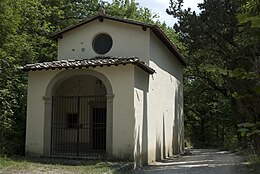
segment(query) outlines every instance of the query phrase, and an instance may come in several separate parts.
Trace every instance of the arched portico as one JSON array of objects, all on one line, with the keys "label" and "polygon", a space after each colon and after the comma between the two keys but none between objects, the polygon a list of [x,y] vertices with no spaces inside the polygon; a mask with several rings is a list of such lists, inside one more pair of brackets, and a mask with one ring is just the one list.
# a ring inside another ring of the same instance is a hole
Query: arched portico
[{"label": "arched portico", "polygon": [[[113,127],[112,122],[113,124],[113,94],[112,87],[109,81],[106,76],[101,73],[87,69],[87,70],[78,69],[80,70],[66,70],[62,71],[55,76],[49,83],[46,89],[45,96],[45,110],[44,117],[45,115],[44,124],[44,155],[55,155],[53,149],[54,144],[55,138],[64,139],[60,134],[58,138],[53,129],[54,122],[52,117],[55,116],[56,118],[61,117],[65,125],[67,124],[68,132],[69,128],[67,121],[70,120],[75,121],[76,118],[69,119],[67,114],[71,114],[72,118],[76,116],[75,113],[78,113],[78,119],[79,125],[82,129],[85,128],[82,121],[90,123],[91,117],[90,112],[93,112],[94,103],[96,103],[92,101],[97,100],[102,100],[102,95],[105,99],[105,107],[101,107],[106,109],[106,116],[105,149],[106,154],[108,155],[112,154]],[[78,135],[73,129],[73,125],[69,135],[67,132],[67,136],[72,136],[71,134],[74,134],[78,136],[78,140],[72,139],[69,141],[77,141],[81,143],[81,146],[88,146],[81,142],[87,142],[86,138],[84,139],[84,135],[87,139],[91,139],[91,136],[89,135],[90,131],[81,134],[77,129]],[[67,106],[64,107],[64,101],[62,106],[58,106],[61,99],[57,99],[60,97],[64,97],[71,100],[75,100],[74,105],[69,107],[73,109],[69,110]],[[91,105],[93,111],[90,111],[89,105]],[[54,107],[54,101],[56,106],[56,110]],[[57,112],[61,113],[58,117]],[[73,147],[71,145],[70,150],[71,148],[73,152]],[[99,89],[95,88],[100,85]],[[66,156],[65,152],[62,156]],[[62,134],[65,136],[66,132]],[[58,146],[54,147],[58,149]],[[98,99],[97,96],[101,97]],[[82,105],[87,105],[89,106],[84,106]],[[96,106],[99,108],[101,106]],[[103,90],[101,86],[103,86]]]}]

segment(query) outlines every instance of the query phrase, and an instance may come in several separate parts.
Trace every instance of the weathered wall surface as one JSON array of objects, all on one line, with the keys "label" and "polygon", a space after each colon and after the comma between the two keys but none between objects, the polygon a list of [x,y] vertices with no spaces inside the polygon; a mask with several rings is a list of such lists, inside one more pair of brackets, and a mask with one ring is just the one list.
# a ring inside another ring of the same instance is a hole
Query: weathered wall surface
[{"label": "weathered wall surface", "polygon": [[172,154],[181,152],[183,150],[184,138],[184,129],[183,106],[183,79],[182,68],[180,64],[177,60],[169,51],[158,39],[158,38],[151,33],[150,52],[150,61],[149,65],[157,72],[149,79],[148,100],[148,116],[147,120],[148,128],[148,162],[152,162],[167,157],[171,156]]},{"label": "weathered wall surface", "polygon": [[28,80],[27,103],[27,112],[26,135],[26,153],[30,155],[43,155],[44,147],[44,124],[45,120],[44,116],[45,110],[45,91],[50,80],[51,79],[59,72],[58,70],[52,71],[39,71],[29,72],[28,75]]},{"label": "weathered wall surface", "polygon": [[65,33],[63,34],[63,38],[58,40],[58,59],[82,59],[93,58],[100,55],[94,52],[92,48],[92,42],[96,35],[103,33],[109,34],[112,38],[113,42],[113,46],[109,52],[101,56],[121,56],[125,57],[130,56],[136,56],[143,60],[143,61],[148,62],[149,46],[149,28],[147,31],[143,31],[141,26],[132,25],[130,24],[120,23],[112,20],[104,19],[103,23],[98,20],[92,22]]},{"label": "weathered wall surface", "polygon": [[150,75],[135,67],[135,78],[134,99],[135,121],[134,138],[135,136],[135,162],[136,166],[141,166],[173,155],[174,154],[179,153],[183,150],[184,140],[184,129],[183,106],[183,95],[182,97],[183,87],[182,85],[183,81],[182,66],[172,54],[161,42],[158,38],[151,33],[150,38],[150,47],[149,58],[150,56],[149,66],[153,68],[157,73]]}]

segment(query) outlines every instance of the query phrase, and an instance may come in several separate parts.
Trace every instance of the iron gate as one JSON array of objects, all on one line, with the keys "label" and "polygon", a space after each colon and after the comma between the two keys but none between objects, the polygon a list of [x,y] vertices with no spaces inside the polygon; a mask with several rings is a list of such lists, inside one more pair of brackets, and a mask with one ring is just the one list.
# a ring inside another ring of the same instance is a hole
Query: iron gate
[{"label": "iron gate", "polygon": [[106,151],[106,96],[69,96],[64,96],[60,97],[55,96],[52,100],[52,115],[51,138],[51,155],[56,156],[80,156],[85,157],[89,156],[104,155]]}]

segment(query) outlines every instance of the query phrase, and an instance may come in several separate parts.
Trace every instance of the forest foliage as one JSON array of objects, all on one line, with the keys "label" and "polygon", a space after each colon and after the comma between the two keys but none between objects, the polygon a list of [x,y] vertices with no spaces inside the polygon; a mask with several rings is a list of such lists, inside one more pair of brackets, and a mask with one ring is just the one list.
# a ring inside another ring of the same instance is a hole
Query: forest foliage
[{"label": "forest foliage", "polygon": [[172,29],[164,23],[158,21],[158,14],[144,7],[140,7],[138,3],[133,0],[114,0],[110,3],[94,0],[0,0],[0,7],[0,136],[0,155],[18,155],[24,153],[26,105],[27,75],[19,70],[18,67],[31,63],[55,60],[57,56],[57,42],[50,38],[51,33],[78,22],[84,18],[97,14],[101,6],[110,15],[159,25],[176,45],[188,61],[189,65],[185,68],[184,87],[185,98],[184,103],[186,138],[195,147],[212,147],[229,148],[242,146],[246,139],[259,145],[259,98],[260,89],[259,84],[259,57],[260,51],[259,36],[259,0],[206,0],[199,5],[200,13],[196,13],[188,9],[182,9],[182,0],[169,0],[169,7],[166,12],[179,20]]},{"label": "forest foliage", "polygon": [[184,87],[185,105],[186,135],[195,147],[218,147],[227,149],[250,145],[258,149],[260,148],[259,130],[260,128],[260,85],[260,58],[260,29],[259,25],[260,23],[260,5],[259,0],[206,0],[198,6],[201,12],[198,14],[190,9],[182,9],[183,0],[171,0],[167,13],[178,19],[178,22],[173,27],[179,35],[181,41],[185,46],[184,52],[188,60],[189,64],[185,71],[185,83]]}]

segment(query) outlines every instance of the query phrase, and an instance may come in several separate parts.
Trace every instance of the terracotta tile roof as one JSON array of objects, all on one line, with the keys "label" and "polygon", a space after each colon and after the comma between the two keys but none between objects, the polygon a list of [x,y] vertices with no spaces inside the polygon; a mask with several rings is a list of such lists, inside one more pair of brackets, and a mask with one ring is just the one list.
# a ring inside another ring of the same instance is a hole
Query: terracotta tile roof
[{"label": "terracotta tile roof", "polygon": [[32,64],[28,64],[22,67],[20,67],[21,70],[26,71],[46,70],[63,69],[73,69],[77,68],[77,69],[93,67],[93,68],[97,67],[110,66],[114,65],[114,66],[131,64],[135,65],[139,67],[150,74],[156,73],[155,72],[155,70],[150,67],[138,58],[136,57],[95,57],[95,58],[79,60],[70,59],[66,60],[61,60],[49,62],[38,63]]},{"label": "terracotta tile roof", "polygon": [[120,18],[111,16],[106,14],[100,14],[84,19],[80,22],[76,24],[65,28],[59,31],[52,34],[51,36],[54,38],[62,38],[62,34],[69,31],[95,20],[99,20],[101,23],[105,19],[116,21],[129,24],[140,26],[144,29],[142,30],[146,30],[146,28],[150,28],[151,30],[169,50],[177,59],[184,67],[185,65],[186,67],[187,63],[184,57],[180,54],[178,50],[175,46],[165,34],[157,25],[153,25],[141,22],[125,19]]}]

